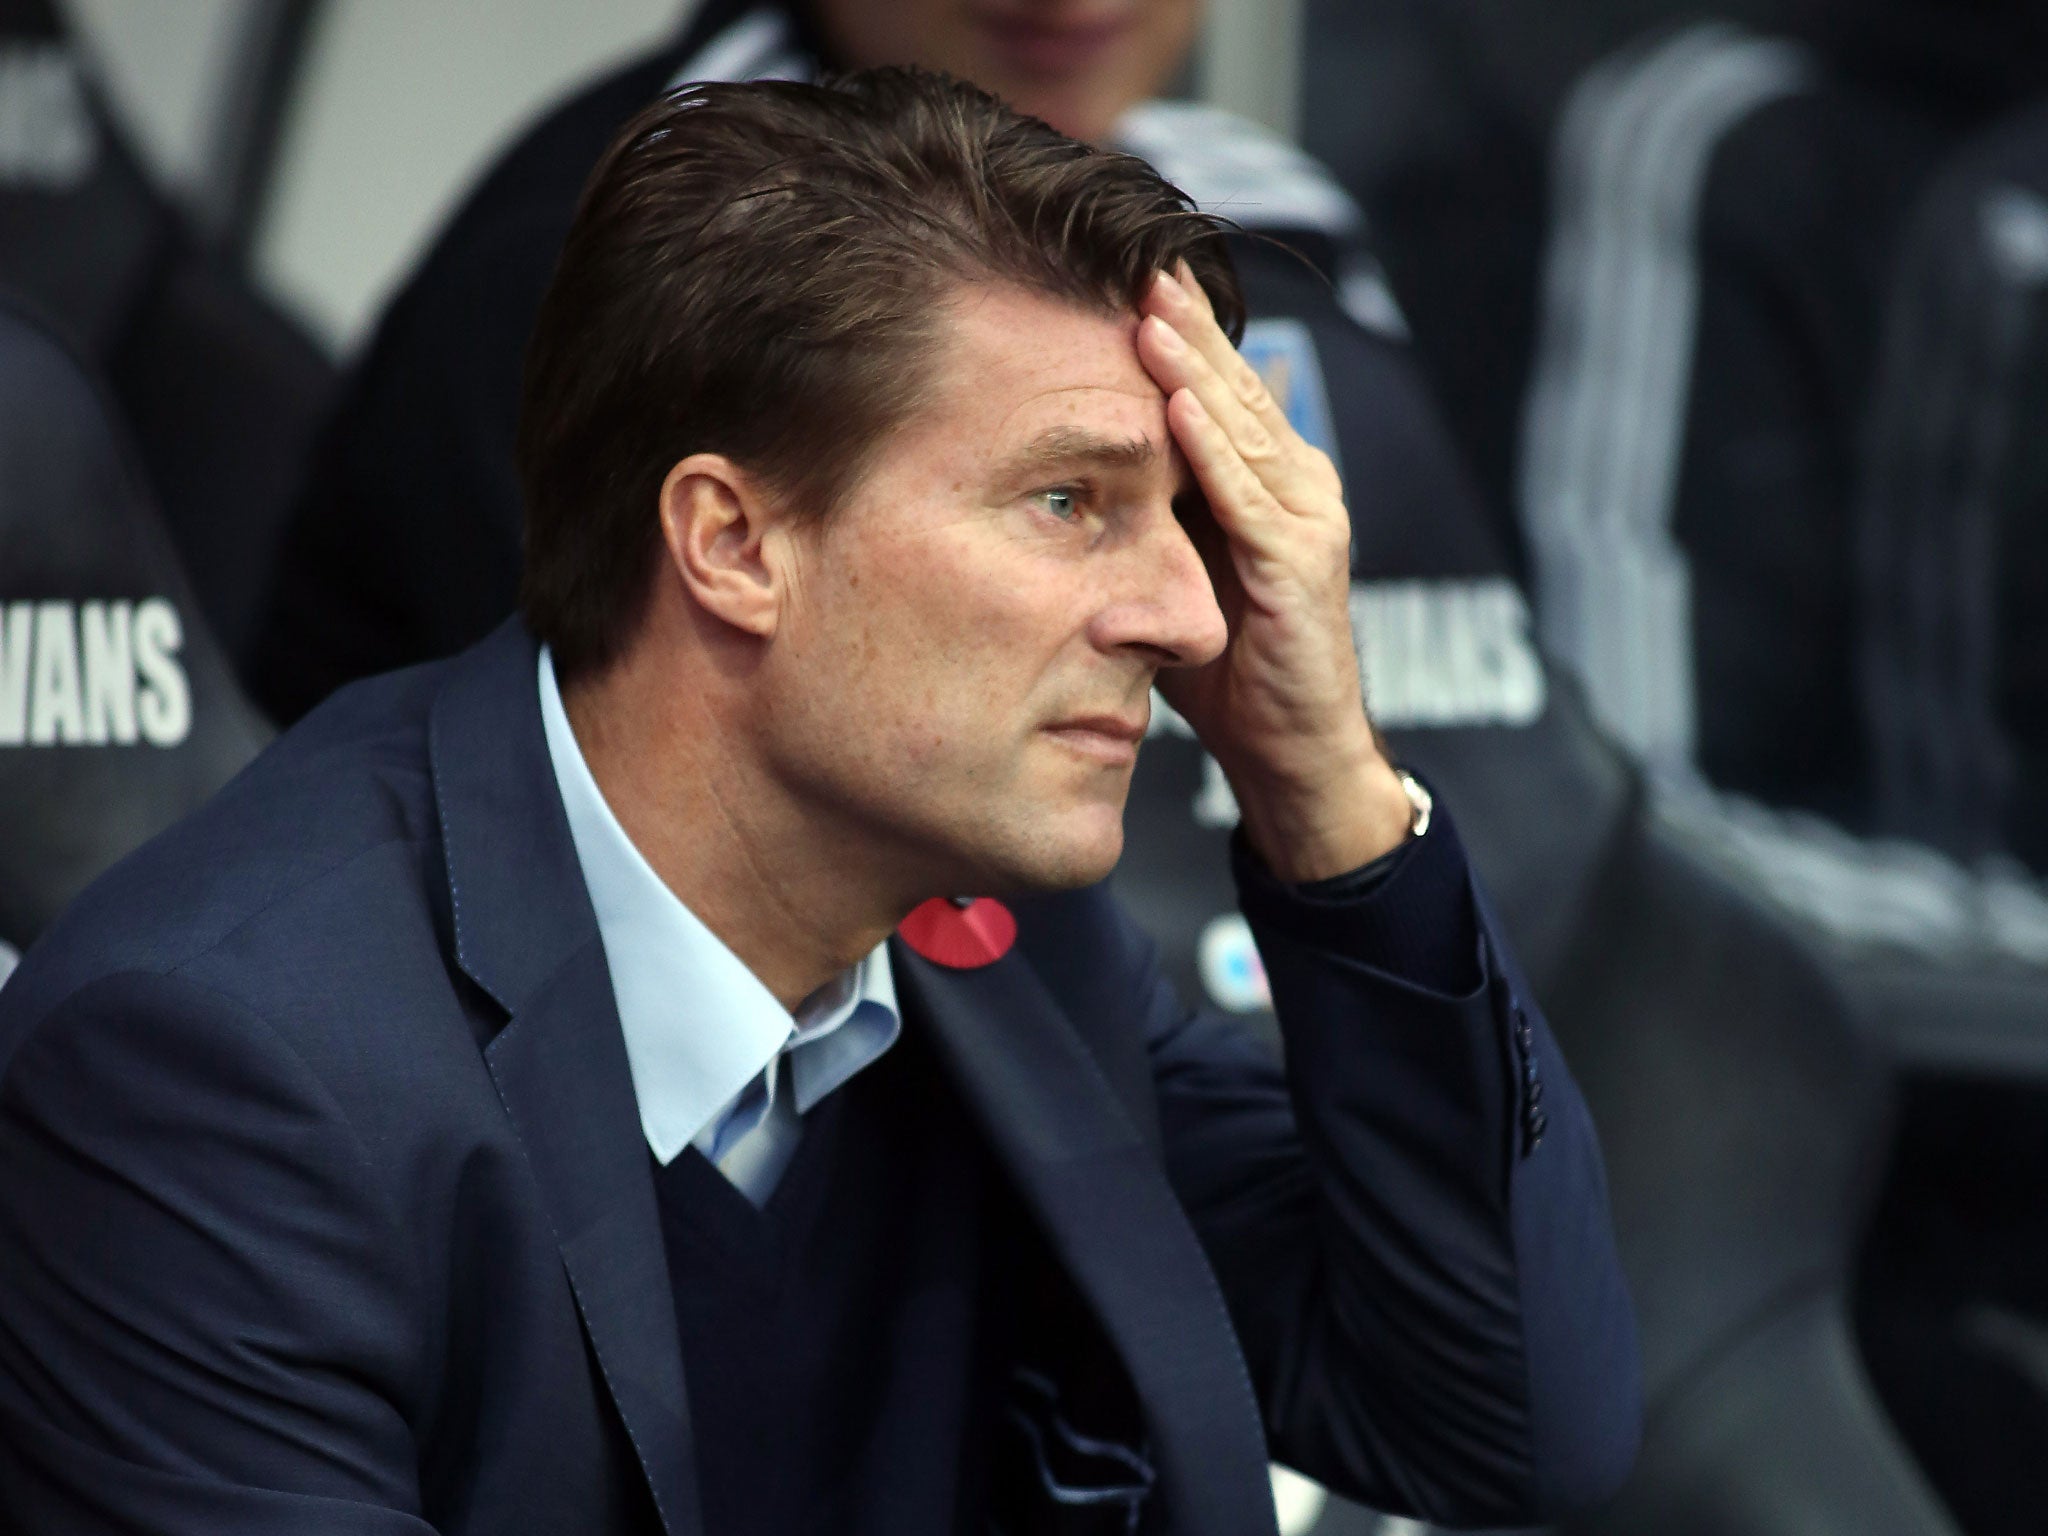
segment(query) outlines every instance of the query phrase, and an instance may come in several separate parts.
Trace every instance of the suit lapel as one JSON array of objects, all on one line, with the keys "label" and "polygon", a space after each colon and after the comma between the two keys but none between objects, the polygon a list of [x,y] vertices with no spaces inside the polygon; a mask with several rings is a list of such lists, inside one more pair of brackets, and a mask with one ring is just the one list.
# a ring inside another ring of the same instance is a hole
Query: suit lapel
[{"label": "suit lapel", "polygon": [[1055,1252],[1089,1302],[1129,1373],[1145,1408],[1175,1536],[1251,1536],[1275,1530],[1263,1430],[1249,1378],[1214,1275],[1164,1174],[1072,1023],[1018,952],[975,971],[953,971],[926,962],[898,940],[890,950],[899,985],[918,1006],[953,1081],[960,1087]]},{"label": "suit lapel", "polygon": [[697,1536],[701,1521],[680,1347],[650,1168],[604,955],[547,752],[537,697],[537,647],[512,623],[455,664],[430,721],[430,756],[443,837],[458,965],[511,1016],[485,1048],[486,1062],[543,1195],[584,1328],[652,1491],[667,1536]]}]

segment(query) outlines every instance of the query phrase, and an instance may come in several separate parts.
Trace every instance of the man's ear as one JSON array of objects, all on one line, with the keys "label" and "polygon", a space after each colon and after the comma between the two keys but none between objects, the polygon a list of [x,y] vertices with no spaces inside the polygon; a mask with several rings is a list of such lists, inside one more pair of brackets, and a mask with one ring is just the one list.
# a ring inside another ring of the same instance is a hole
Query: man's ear
[{"label": "man's ear", "polygon": [[737,629],[765,640],[775,632],[786,596],[783,572],[773,549],[782,514],[778,503],[766,495],[759,482],[723,455],[699,453],[677,462],[664,479],[659,497],[659,518],[670,567],[693,601],[706,612]]}]

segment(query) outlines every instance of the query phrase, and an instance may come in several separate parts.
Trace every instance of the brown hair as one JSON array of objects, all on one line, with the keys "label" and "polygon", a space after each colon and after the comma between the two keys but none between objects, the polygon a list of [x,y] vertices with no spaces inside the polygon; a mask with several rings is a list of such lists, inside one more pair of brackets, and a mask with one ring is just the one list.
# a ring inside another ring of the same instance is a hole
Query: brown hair
[{"label": "brown hair", "polygon": [[1134,309],[1154,273],[1186,259],[1234,338],[1244,310],[1220,227],[1141,161],[1076,142],[971,86],[928,72],[888,67],[819,83],[696,84],[669,95],[630,122],[602,157],[586,187],[529,344],[516,450],[526,515],[522,613],[568,674],[605,665],[638,627],[660,548],[656,500],[669,468],[693,451],[721,452],[756,473],[803,515],[824,514],[857,479],[872,445],[917,407],[945,291],[958,282],[1006,281],[1112,313]]}]

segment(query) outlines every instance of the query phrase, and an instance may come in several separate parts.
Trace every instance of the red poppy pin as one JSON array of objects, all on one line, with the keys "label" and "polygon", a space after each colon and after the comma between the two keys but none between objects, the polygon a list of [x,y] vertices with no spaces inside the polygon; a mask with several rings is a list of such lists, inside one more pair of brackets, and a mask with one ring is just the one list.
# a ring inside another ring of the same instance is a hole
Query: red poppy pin
[{"label": "red poppy pin", "polygon": [[898,931],[905,943],[922,958],[950,969],[977,969],[997,961],[1011,949],[1018,931],[1015,917],[1001,902],[988,898],[934,898],[918,906],[905,918]]}]

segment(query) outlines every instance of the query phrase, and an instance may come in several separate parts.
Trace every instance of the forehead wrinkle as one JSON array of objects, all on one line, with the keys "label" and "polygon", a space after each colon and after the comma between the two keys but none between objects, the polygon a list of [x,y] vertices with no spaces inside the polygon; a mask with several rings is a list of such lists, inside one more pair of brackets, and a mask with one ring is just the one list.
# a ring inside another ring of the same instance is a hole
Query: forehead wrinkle
[{"label": "forehead wrinkle", "polygon": [[[1071,429],[1105,439],[1128,438],[1171,443],[1166,414],[1167,396],[1143,371],[1133,348],[1127,360],[1137,378],[1065,376],[1023,393],[1004,407],[984,438],[990,446],[1012,441],[1032,442],[1054,429]],[[1118,372],[1127,359],[1114,357]]]}]

